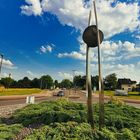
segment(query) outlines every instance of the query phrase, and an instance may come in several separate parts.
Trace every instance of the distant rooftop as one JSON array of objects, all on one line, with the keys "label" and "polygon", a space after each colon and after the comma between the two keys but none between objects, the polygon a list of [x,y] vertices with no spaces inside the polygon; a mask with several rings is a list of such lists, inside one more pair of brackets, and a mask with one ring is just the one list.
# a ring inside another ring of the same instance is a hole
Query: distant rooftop
[{"label": "distant rooftop", "polygon": [[135,81],[131,81],[131,79],[127,78],[129,79],[126,78],[122,78],[124,79],[118,79],[118,83],[121,84],[134,84],[138,82]]}]

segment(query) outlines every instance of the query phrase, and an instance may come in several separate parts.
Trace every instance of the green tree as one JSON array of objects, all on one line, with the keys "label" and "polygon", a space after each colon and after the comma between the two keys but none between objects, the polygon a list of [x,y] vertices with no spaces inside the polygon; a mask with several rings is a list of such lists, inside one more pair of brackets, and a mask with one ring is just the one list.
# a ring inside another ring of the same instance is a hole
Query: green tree
[{"label": "green tree", "polygon": [[104,81],[105,89],[111,90],[115,90],[117,86],[117,75],[114,73],[106,76]]},{"label": "green tree", "polygon": [[54,83],[55,88],[59,87],[59,84],[57,80],[55,80]]},{"label": "green tree", "polygon": [[72,86],[72,82],[68,79],[63,79],[61,83],[61,87],[64,88],[71,88]]},{"label": "green tree", "polygon": [[92,90],[95,86],[98,91],[99,87],[99,76],[97,74],[96,76],[92,76],[91,80],[92,82]]},{"label": "green tree", "polygon": [[85,82],[85,78],[80,75],[79,76],[75,76],[74,79],[74,86],[76,87],[83,88],[85,84],[86,80]]},{"label": "green tree", "polygon": [[40,88],[43,89],[51,89],[53,85],[53,80],[51,76],[49,75],[45,75],[41,77],[40,80]]},{"label": "green tree", "polygon": [[24,79],[19,80],[17,84],[18,84],[18,87],[23,88],[31,88],[31,80],[27,77],[22,78]]},{"label": "green tree", "polygon": [[34,78],[31,82],[31,87],[34,88],[40,88],[40,80],[38,78]]},{"label": "green tree", "polygon": [[5,86],[5,88],[9,88],[11,86],[14,81],[12,78],[8,77],[4,78],[2,78],[0,82],[1,84]]}]

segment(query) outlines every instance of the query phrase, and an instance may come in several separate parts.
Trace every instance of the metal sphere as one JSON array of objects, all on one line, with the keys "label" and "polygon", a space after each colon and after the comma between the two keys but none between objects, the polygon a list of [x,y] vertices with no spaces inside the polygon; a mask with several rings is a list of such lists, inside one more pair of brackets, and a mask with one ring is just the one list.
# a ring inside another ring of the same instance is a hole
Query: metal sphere
[{"label": "metal sphere", "polygon": [[[97,47],[98,46],[97,31],[97,26],[95,25],[90,25],[92,26],[88,26],[85,30],[83,34],[83,40],[87,45],[89,47]],[[99,31],[100,39],[100,43],[102,43],[104,36],[102,31],[100,29]]]}]

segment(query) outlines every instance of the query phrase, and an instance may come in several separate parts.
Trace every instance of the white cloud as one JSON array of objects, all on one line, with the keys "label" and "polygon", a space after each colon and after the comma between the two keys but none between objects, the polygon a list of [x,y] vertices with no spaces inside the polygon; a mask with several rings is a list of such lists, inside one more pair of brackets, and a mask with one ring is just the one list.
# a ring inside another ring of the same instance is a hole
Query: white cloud
[{"label": "white cloud", "polygon": [[[2,63],[2,67],[9,69],[16,69],[18,67],[15,67],[13,63],[11,61],[7,59],[3,59]],[[0,61],[1,63],[1,59],[0,57]]]},{"label": "white cloud", "polygon": [[[115,42],[111,41],[104,41],[101,46],[102,54],[102,61],[105,62],[111,62],[115,61],[114,62],[124,59],[128,59],[136,57],[140,57],[140,47],[137,47],[134,43],[127,41],[123,42],[119,41]],[[76,59],[81,60],[86,60],[86,46],[82,44],[80,47],[79,51],[78,52],[74,51],[73,51],[70,53],[60,53],[59,52],[58,57],[61,58],[67,57]],[[97,48],[93,48],[95,49],[91,49],[91,58],[92,62],[97,62]]]},{"label": "white cloud", "polygon": [[40,0],[25,0],[25,2],[29,5],[25,5],[21,6],[21,11],[22,9],[21,13],[29,16],[31,15],[35,15],[36,16],[41,15],[42,11],[41,4],[40,5]]},{"label": "white cloud", "polygon": [[50,52],[51,53],[53,48],[51,47],[53,46],[47,45],[45,46],[41,46],[40,49],[41,53],[45,53]]},{"label": "white cloud", "polygon": [[136,35],[135,37],[140,40],[140,35]]},{"label": "white cloud", "polygon": [[[69,0],[71,1],[65,0],[41,0],[39,3],[39,0],[26,0],[27,5],[22,6],[21,9],[23,14],[30,15],[40,15],[42,10],[42,13],[48,12],[56,16],[58,16],[57,17],[61,24],[71,26],[81,31],[85,30],[84,29],[87,25],[89,9],[89,2],[85,4],[84,0]],[[111,7],[111,3],[115,1],[116,0],[99,0],[101,1],[97,1],[97,5],[99,21],[99,26],[103,31],[105,35],[105,39],[119,33],[123,32],[128,29],[128,30],[133,31],[140,25],[139,16],[139,11],[140,9],[137,2],[136,1],[133,3],[117,2],[115,6]],[[90,3],[91,5],[91,0]]]},{"label": "white cloud", "polygon": [[73,80],[73,76],[80,75],[84,75],[86,74],[82,71],[76,71],[73,73],[72,71],[71,73],[65,72],[58,72],[58,76],[62,79],[68,79],[72,81]]},{"label": "white cloud", "polygon": [[86,55],[84,54],[80,54],[82,53],[74,51],[70,53],[59,53],[58,56],[60,58],[66,57],[73,58],[81,60],[85,60],[86,59]]},{"label": "white cloud", "polygon": [[32,78],[37,76],[32,72],[29,70],[25,72]]},{"label": "white cloud", "polygon": [[2,75],[2,77],[8,77],[10,75],[8,73],[4,72]]},{"label": "white cloud", "polygon": [[[140,72],[140,61],[139,63],[131,64],[109,64],[111,63],[106,64],[102,64],[102,68],[103,76],[104,77],[109,74],[114,73],[116,73],[118,78],[129,78],[133,80],[137,80],[135,81],[140,82],[140,76],[139,78]],[[98,74],[98,66],[99,65],[95,64],[90,65],[92,66],[92,75],[94,75]]]},{"label": "white cloud", "polygon": [[75,75],[84,75],[86,74],[82,71],[75,71]]},{"label": "white cloud", "polygon": [[73,79],[73,75],[69,73],[63,72],[58,72],[58,76],[63,79],[68,79],[72,80]]}]

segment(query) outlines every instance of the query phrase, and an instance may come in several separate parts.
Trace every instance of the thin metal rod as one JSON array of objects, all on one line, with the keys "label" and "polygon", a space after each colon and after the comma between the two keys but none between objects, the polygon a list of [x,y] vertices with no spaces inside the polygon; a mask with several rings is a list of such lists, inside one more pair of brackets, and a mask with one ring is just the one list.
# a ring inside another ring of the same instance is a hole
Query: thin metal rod
[{"label": "thin metal rod", "polygon": [[[87,99],[87,103],[88,109],[87,116],[88,116],[87,120],[90,124],[93,129],[94,127],[94,122],[93,115],[92,100],[92,95],[91,80],[90,65],[90,47],[87,46],[86,49],[87,47],[86,54],[86,85]],[[90,9],[88,24],[88,26],[90,26],[91,18],[91,11]]]},{"label": "thin metal rod", "polygon": [[98,25],[98,21],[96,8],[96,4],[95,0],[93,0],[94,9],[95,17],[96,24],[97,30],[98,47],[98,66],[99,80],[99,129],[101,130],[104,125],[104,92],[103,81],[101,67],[101,57],[100,44],[101,40],[100,42],[100,37]]}]

